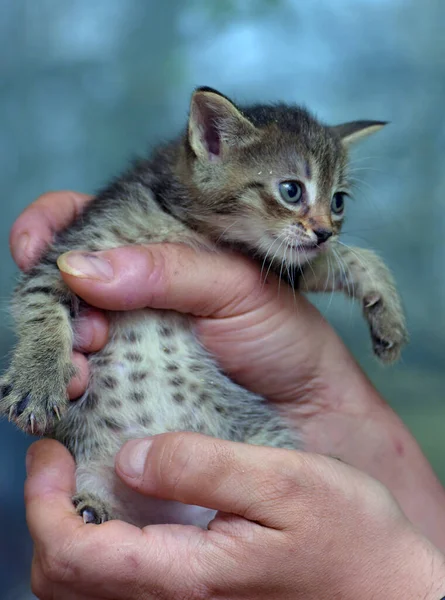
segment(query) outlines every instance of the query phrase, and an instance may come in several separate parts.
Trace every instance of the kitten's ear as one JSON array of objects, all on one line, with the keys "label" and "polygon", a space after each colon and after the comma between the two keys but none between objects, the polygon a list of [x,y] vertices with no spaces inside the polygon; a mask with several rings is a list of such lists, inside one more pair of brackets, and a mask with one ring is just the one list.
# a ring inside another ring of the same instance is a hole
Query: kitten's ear
[{"label": "kitten's ear", "polygon": [[188,125],[188,138],[191,147],[198,159],[214,161],[220,159],[234,146],[242,146],[255,140],[258,134],[256,128],[242,114],[230,100],[215,90],[205,87],[196,89],[191,100],[190,113]]},{"label": "kitten's ear", "polygon": [[349,145],[357,141],[378,131],[389,123],[388,122],[378,121],[362,120],[360,121],[355,121],[342,124],[332,127],[331,128],[341,139],[344,145]]}]

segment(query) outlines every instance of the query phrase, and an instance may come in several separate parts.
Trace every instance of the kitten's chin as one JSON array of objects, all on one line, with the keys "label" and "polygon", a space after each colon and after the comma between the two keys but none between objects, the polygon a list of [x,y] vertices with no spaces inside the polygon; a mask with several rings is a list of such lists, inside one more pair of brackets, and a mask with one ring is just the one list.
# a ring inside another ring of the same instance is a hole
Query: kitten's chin
[{"label": "kitten's chin", "polygon": [[271,238],[266,240],[261,240],[259,247],[262,255],[271,262],[279,264],[283,263],[297,267],[301,267],[311,261],[323,252],[327,250],[328,244],[319,245],[308,243],[297,243],[299,242],[289,243],[275,238]]},{"label": "kitten's chin", "polygon": [[311,261],[317,256],[323,252],[323,247],[309,246],[299,245],[298,247],[292,246],[288,246],[284,252],[284,259],[288,262],[293,264],[297,266],[301,266]]}]

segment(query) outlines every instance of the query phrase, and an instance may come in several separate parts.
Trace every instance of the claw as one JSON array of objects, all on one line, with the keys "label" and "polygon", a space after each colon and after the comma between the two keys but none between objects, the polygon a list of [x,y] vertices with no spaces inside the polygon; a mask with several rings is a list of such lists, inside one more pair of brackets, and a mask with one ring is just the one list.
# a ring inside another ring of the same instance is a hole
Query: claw
[{"label": "claw", "polygon": [[364,305],[365,308],[368,309],[374,306],[380,302],[381,298],[379,294],[374,294],[365,298]]},{"label": "claw", "polygon": [[375,337],[375,345],[377,348],[381,348],[385,350],[389,350],[393,348],[394,344],[394,342],[388,341],[378,337]]},{"label": "claw", "polygon": [[57,406],[53,406],[53,411],[55,414],[58,420],[60,421],[61,418],[60,413],[60,412]]},{"label": "claw", "polygon": [[82,511],[82,517],[85,525],[86,524],[99,524],[100,520],[94,509],[87,507],[85,507]]},{"label": "claw", "polygon": [[35,432],[35,417],[34,413],[31,413],[29,418],[31,433],[33,436]]},{"label": "claw", "polygon": [[15,410],[14,411],[15,407],[14,405],[11,405],[9,412],[8,419],[10,423],[13,419],[14,414]]}]

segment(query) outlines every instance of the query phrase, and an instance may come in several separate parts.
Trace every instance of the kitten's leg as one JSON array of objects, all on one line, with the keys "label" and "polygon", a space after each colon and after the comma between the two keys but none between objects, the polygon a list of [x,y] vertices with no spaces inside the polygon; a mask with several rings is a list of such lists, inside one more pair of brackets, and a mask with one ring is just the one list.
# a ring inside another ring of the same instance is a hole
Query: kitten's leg
[{"label": "kitten's leg", "polygon": [[67,385],[75,371],[71,358],[73,336],[71,324],[71,315],[75,312],[78,301],[63,282],[55,264],[41,264],[23,278],[15,293],[13,301],[13,314],[17,325],[18,341],[13,354],[10,368],[0,381],[0,413],[5,414],[27,433],[42,434],[49,432],[68,406]]},{"label": "kitten's leg", "polygon": [[370,328],[374,352],[383,363],[390,363],[398,359],[402,348],[408,342],[408,336],[403,308],[392,276],[389,270],[380,258],[372,251],[360,248],[335,245],[333,249],[320,256],[307,267],[300,281],[302,291],[312,292],[341,291],[361,302],[364,314]]}]

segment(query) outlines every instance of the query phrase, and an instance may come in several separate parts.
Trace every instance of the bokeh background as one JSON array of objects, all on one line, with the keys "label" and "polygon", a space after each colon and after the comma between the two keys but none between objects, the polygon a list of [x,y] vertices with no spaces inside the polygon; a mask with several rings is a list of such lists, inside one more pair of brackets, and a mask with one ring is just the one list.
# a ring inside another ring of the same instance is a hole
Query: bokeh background
[{"label": "bokeh background", "polygon": [[[389,402],[412,430],[440,477],[445,483],[445,373],[445,284],[443,264],[445,257],[445,117],[445,1],[436,0],[169,0],[163,3],[148,0],[0,0],[0,149],[1,197],[0,242],[1,246],[0,297],[5,308],[17,273],[8,251],[8,232],[14,220],[28,203],[46,190],[67,188],[92,192],[126,165],[128,159],[172,135],[184,124],[191,90],[198,85],[212,85],[241,102],[281,100],[306,104],[322,119],[331,123],[358,118],[390,120],[392,124],[355,151],[353,159],[356,202],[350,204],[344,242],[375,248],[393,269],[405,301],[412,341],[400,364],[387,370],[379,367],[371,355],[369,339],[358,309],[341,298],[316,300]],[[0,597],[10,599],[25,597],[32,548],[25,525],[22,495],[25,453],[30,441],[6,422],[0,422]],[[7,313],[2,310],[0,326],[0,365],[4,369],[13,340]]]}]

